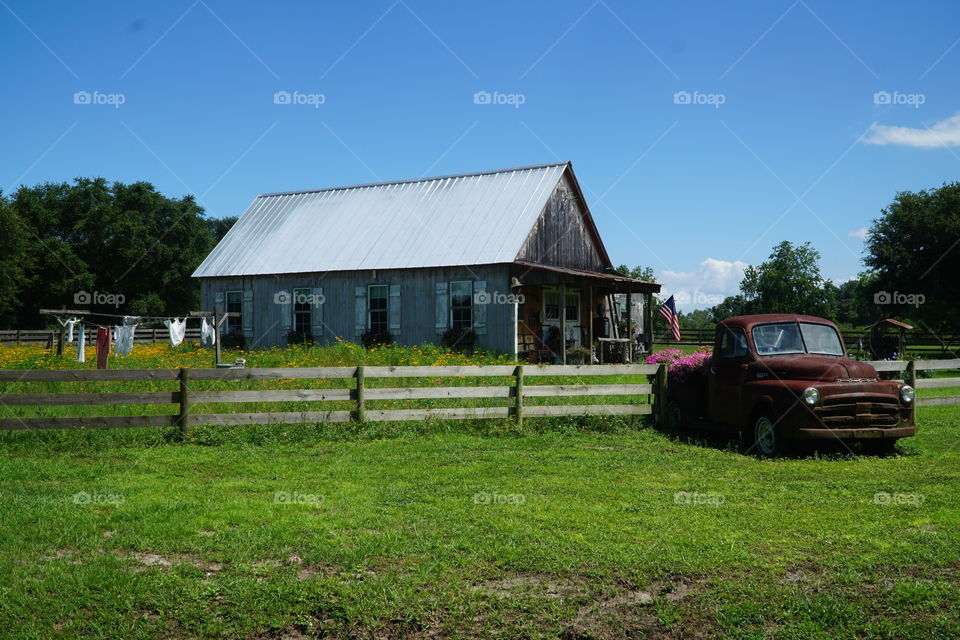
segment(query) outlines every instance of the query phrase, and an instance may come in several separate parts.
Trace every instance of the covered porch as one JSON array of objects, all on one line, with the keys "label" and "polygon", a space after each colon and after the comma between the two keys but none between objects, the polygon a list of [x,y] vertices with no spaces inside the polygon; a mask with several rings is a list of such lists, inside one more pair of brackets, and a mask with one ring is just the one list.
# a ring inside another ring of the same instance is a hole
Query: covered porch
[{"label": "covered porch", "polygon": [[632,279],[618,274],[597,272],[519,262],[511,264],[511,292],[514,296],[514,353],[518,360],[534,363],[571,363],[630,362],[652,349],[652,332],[653,294],[660,291],[659,284]]}]

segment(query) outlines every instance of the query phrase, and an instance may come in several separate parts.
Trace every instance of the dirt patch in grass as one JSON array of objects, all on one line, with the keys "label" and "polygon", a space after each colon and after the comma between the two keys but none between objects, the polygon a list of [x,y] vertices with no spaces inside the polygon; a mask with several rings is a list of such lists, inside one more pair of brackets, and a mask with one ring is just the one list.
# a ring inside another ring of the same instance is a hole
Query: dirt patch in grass
[{"label": "dirt patch in grass", "polygon": [[618,589],[583,606],[578,610],[571,624],[561,633],[561,640],[632,638],[648,638],[655,640],[684,637],[699,637],[696,625],[688,623],[683,630],[672,629],[663,624],[654,605],[658,602],[677,603],[702,590],[705,579],[679,576],[673,578],[655,581],[642,588],[620,585]]},{"label": "dirt patch in grass", "polygon": [[165,572],[176,565],[188,565],[204,572],[206,577],[212,577],[224,569],[221,563],[208,561],[191,554],[182,553],[166,554],[166,555],[153,552],[134,551],[125,553],[117,553],[118,557],[132,559],[140,565],[133,570],[140,571],[150,568],[155,568]]},{"label": "dirt patch in grass", "polygon": [[525,574],[514,576],[489,580],[472,587],[473,591],[482,593],[500,598],[509,598],[519,596],[534,596],[546,598],[561,598],[572,597],[586,592],[588,588],[586,582],[578,579],[561,577],[547,574]]}]

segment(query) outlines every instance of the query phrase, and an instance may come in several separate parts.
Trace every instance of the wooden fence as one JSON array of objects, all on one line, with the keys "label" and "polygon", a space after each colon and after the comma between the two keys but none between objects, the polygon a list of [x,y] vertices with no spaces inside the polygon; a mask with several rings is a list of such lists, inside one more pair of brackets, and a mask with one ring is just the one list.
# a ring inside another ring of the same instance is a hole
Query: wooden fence
[{"label": "wooden fence", "polygon": [[[881,376],[901,379],[916,389],[943,388],[948,387],[960,387],[960,377],[936,378],[922,378],[917,375],[917,371],[944,370],[953,370],[960,369],[960,359],[943,360],[885,361],[874,361],[870,362]],[[917,397],[915,401],[915,406],[927,406],[960,404],[960,395]]]},{"label": "wooden fence", "polygon": [[[0,430],[138,427],[178,427],[185,432],[194,424],[259,424],[444,419],[513,418],[521,425],[524,417],[603,415],[643,415],[652,413],[655,398],[664,397],[667,370],[661,365],[629,364],[624,365],[416,366],[359,366],[353,367],[115,370],[0,370],[0,382],[65,382],[166,381],[179,383],[176,390],[141,392],[40,393],[7,393],[0,396],[0,405],[15,406],[115,405],[170,404],[179,406],[177,414],[161,415],[83,417],[0,417]],[[349,401],[354,406],[349,410],[200,414],[191,412],[193,404],[226,403],[289,402]],[[193,381],[352,379],[346,387],[336,388],[199,391],[190,388]],[[370,401],[395,400],[477,399],[506,398],[505,406],[386,409],[370,407]],[[465,378],[509,378],[510,384],[466,386],[399,387],[371,386],[370,380],[397,378]],[[550,377],[643,376],[655,376],[653,383],[529,384],[527,380]],[[581,396],[634,396],[639,402],[612,404],[584,404],[524,405],[524,399],[574,397]],[[657,403],[657,410],[662,411],[664,403]]]}]

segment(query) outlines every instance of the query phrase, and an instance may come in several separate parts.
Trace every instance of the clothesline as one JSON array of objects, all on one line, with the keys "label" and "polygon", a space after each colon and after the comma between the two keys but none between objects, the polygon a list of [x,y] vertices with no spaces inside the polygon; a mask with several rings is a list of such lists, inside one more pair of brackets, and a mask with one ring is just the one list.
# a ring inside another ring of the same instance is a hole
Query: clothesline
[{"label": "clothesline", "polygon": [[[176,347],[185,339],[186,325],[188,318],[198,318],[200,322],[201,344],[206,347],[215,346],[217,342],[217,330],[213,323],[208,324],[207,318],[216,314],[204,312],[195,312],[181,318],[156,316],[134,316],[82,311],[74,312],[63,310],[41,310],[41,313],[53,316],[68,333],[67,341],[72,343],[74,339],[74,328],[79,324],[80,338],[77,347],[77,362],[84,362],[85,356],[84,352],[86,332],[85,327],[96,327],[97,369],[106,369],[111,343],[115,344],[114,356],[129,356],[134,344],[134,335],[138,325],[161,322],[168,328],[171,346]],[[88,315],[122,319],[122,325],[105,325],[85,320]],[[58,355],[62,354],[62,340],[58,348]]]}]

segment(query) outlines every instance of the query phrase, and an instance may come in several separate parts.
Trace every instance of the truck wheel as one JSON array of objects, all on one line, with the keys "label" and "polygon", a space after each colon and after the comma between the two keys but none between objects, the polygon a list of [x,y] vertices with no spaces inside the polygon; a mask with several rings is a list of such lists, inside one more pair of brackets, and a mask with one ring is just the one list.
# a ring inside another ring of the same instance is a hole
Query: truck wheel
[{"label": "truck wheel", "polygon": [[666,408],[666,427],[671,430],[680,430],[683,426],[681,409],[679,401],[669,401]]},{"label": "truck wheel", "polygon": [[751,432],[752,438],[748,438],[749,442],[749,449],[757,452],[764,457],[772,457],[777,456],[783,453],[784,448],[781,437],[777,432],[775,423],[771,418],[766,415],[761,414],[754,419]]}]

